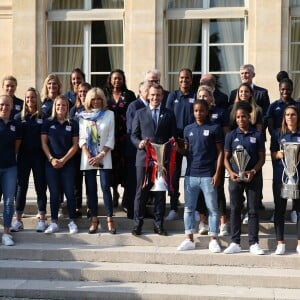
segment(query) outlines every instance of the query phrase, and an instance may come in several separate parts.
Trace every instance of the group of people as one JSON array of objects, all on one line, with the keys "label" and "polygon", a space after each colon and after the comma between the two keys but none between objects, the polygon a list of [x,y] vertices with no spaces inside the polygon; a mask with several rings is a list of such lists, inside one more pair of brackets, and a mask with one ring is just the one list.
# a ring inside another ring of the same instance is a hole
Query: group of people
[{"label": "group of people", "polygon": [[[82,191],[83,177],[85,182],[88,212],[91,222],[88,232],[92,235],[98,231],[98,208],[97,177],[98,169],[107,220],[107,231],[115,235],[116,229],[113,219],[113,207],[118,205],[119,198],[118,185],[124,186],[122,205],[126,209],[128,218],[133,219],[132,235],[141,236],[146,205],[149,198],[154,200],[154,232],[160,235],[167,235],[164,225],[165,220],[170,221],[178,218],[179,186],[183,157],[188,158],[184,182],[184,223],[186,238],[177,249],[181,251],[195,249],[194,237],[196,222],[200,221],[200,232],[207,231],[210,236],[209,250],[215,253],[222,252],[217,237],[229,234],[224,187],[225,168],[229,175],[231,243],[223,252],[228,254],[240,252],[241,214],[246,199],[250,252],[254,254],[264,254],[258,239],[258,211],[261,206],[263,182],[262,170],[265,160],[265,144],[267,127],[271,135],[271,149],[273,168],[273,185],[275,209],[274,218],[276,237],[278,243],[275,254],[285,254],[284,223],[287,200],[280,197],[281,178],[283,170],[281,145],[282,141],[300,141],[300,128],[299,103],[292,98],[293,83],[287,74],[278,80],[280,99],[270,104],[267,90],[252,84],[255,74],[254,67],[249,64],[240,67],[241,85],[230,94],[229,98],[217,88],[216,77],[211,74],[202,74],[197,92],[192,89],[192,70],[185,68],[181,69],[178,77],[179,89],[173,92],[166,91],[160,84],[160,72],[156,69],[148,71],[139,86],[139,92],[137,96],[127,88],[125,74],[121,69],[111,70],[104,88],[93,87],[85,81],[85,75],[78,67],[70,73],[70,90],[63,95],[61,83],[57,75],[51,74],[45,79],[41,98],[35,88],[28,88],[23,101],[15,96],[17,81],[13,76],[4,77],[2,85],[3,94],[0,98],[0,147],[3,154],[0,160],[0,187],[4,203],[4,231],[1,242],[5,245],[14,245],[10,232],[24,229],[22,218],[25,206],[30,174],[32,170],[37,198],[39,217],[36,229],[38,232],[53,233],[58,231],[58,211],[66,196],[70,222],[68,226],[70,233],[77,233],[76,217],[82,217]],[[151,191],[158,168],[153,144],[166,144],[164,161],[167,172],[166,180],[171,208],[166,217],[166,191]],[[242,147],[251,157],[242,176],[233,157],[235,151]],[[51,223],[46,226],[47,185],[50,193]],[[297,221],[298,245],[296,250],[300,255],[300,225]],[[297,201],[293,201],[293,209],[297,215],[300,209]],[[12,223],[14,211],[14,201],[16,201],[16,220]]]}]

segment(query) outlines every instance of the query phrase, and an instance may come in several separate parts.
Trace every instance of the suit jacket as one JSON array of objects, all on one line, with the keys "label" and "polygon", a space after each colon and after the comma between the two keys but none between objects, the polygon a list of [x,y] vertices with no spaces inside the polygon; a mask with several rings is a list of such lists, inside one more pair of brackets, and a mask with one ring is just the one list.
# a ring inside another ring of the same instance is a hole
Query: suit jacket
[{"label": "suit jacket", "polygon": [[228,109],[229,105],[228,96],[224,93],[219,90],[220,89],[215,88],[213,95],[215,100],[215,104],[217,107],[225,109],[225,110]]},{"label": "suit jacket", "polygon": [[135,115],[137,111],[143,108],[145,108],[145,105],[143,101],[138,97],[137,99],[130,103],[126,112],[126,125],[127,129],[126,146],[126,156],[128,157],[132,157],[132,161],[136,156],[136,152],[137,150],[136,148],[133,144],[131,140],[132,124]]},{"label": "suit jacket", "polygon": [[138,147],[141,140],[148,139],[154,143],[161,144],[165,143],[172,137],[177,137],[176,132],[176,121],[174,113],[170,110],[161,106],[160,111],[159,118],[156,130],[155,129],[150,108],[148,106],[137,111],[135,116],[133,120],[132,127],[131,140],[137,149],[136,162],[136,166],[145,166],[145,161],[146,153],[145,149],[139,149]]},{"label": "suit jacket", "polygon": [[[262,109],[264,117],[265,116],[266,116],[267,111],[270,104],[270,98],[269,100],[268,90],[264,88],[254,85],[253,87],[254,97],[256,101],[256,102]],[[231,105],[233,104],[236,97],[237,89],[236,89],[232,91],[231,92],[229,99],[229,104]]]}]

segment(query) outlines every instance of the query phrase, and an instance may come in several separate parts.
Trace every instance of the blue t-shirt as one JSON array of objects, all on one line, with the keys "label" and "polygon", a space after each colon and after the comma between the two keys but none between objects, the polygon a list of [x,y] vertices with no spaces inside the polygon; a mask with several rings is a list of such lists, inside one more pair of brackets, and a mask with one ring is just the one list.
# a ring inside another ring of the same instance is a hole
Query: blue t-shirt
[{"label": "blue t-shirt", "polygon": [[71,121],[66,121],[62,124],[55,119],[51,120],[46,120],[42,127],[41,134],[46,134],[48,137],[48,145],[51,155],[59,159],[66,155],[66,154],[73,145],[73,137],[79,137],[79,127],[77,122],[70,120]]},{"label": "blue t-shirt", "polygon": [[46,118],[50,117],[52,113],[52,109],[54,101],[55,100],[53,100],[49,98],[45,98],[43,102],[42,101],[42,106],[41,108],[43,113],[45,117]]},{"label": "blue t-shirt", "polygon": [[69,102],[69,106],[71,109],[74,105],[76,101],[76,96],[77,96],[75,92],[71,90],[67,92],[66,91],[65,96],[68,98]]},{"label": "blue t-shirt", "polygon": [[210,112],[210,121],[213,123],[218,124],[222,127],[226,126],[226,113],[225,109],[218,107],[214,105],[214,106],[211,107]]},{"label": "blue t-shirt", "polygon": [[273,121],[273,126],[274,130],[281,128],[283,117],[284,111],[287,106],[292,105],[296,106],[299,111],[300,105],[300,103],[295,101],[296,100],[292,99],[287,103],[286,104],[283,100],[279,99],[270,104],[270,105],[267,112],[266,118],[268,119],[272,119]]},{"label": "blue t-shirt", "polygon": [[218,154],[217,148],[216,144],[224,142],[223,132],[219,124],[214,124],[208,121],[203,124],[199,125],[195,122],[185,127],[184,132],[184,137],[185,143],[189,146],[188,150],[186,176],[201,177],[211,177],[215,174],[216,170],[216,162]]},{"label": "blue t-shirt", "polygon": [[22,111],[23,105],[24,105],[24,101],[19,98],[18,99],[15,95],[13,98],[13,108],[11,113],[10,118],[13,119],[15,115]]},{"label": "blue t-shirt", "polygon": [[[283,134],[279,131],[281,130],[275,130],[271,137],[270,151],[272,152],[276,152],[281,150],[280,145],[284,142],[299,142],[300,144],[300,130],[294,133],[290,132],[285,133],[287,134]],[[273,168],[273,181],[277,183],[282,183],[282,177],[284,166],[283,168],[282,160],[280,159],[275,159],[277,160],[272,160]],[[298,171],[298,172],[300,176],[300,167],[299,163],[297,167]]]},{"label": "blue t-shirt", "polygon": [[79,114],[86,109],[85,108],[83,105],[81,105],[78,107],[73,106],[70,110],[70,113],[69,114],[71,119],[75,120],[75,121],[79,122]]},{"label": "blue t-shirt", "polygon": [[2,169],[12,167],[16,165],[16,140],[22,139],[21,138],[21,129],[19,123],[14,120],[10,120],[6,125],[2,119],[0,119],[0,154],[1,152],[0,159],[0,169]]},{"label": "blue t-shirt", "polygon": [[167,100],[166,107],[174,112],[176,118],[176,122],[177,130],[178,137],[183,137],[183,131],[186,126],[194,122],[193,109],[193,104],[196,99],[196,94],[192,91],[185,95],[179,90],[170,93]]},{"label": "blue t-shirt", "polygon": [[[258,132],[253,126],[249,127],[247,134],[243,132],[238,128],[231,131],[226,135],[225,140],[224,151],[233,154],[236,149],[238,145],[242,145],[247,151],[251,158],[250,159],[246,167],[246,171],[253,169],[259,159],[259,152],[265,152],[265,148],[264,135],[260,132]],[[231,162],[231,166],[234,172],[238,173],[238,168],[232,158]]]},{"label": "blue t-shirt", "polygon": [[36,118],[36,116],[32,117],[31,113],[26,115],[24,120],[21,120],[21,113],[18,114],[13,118],[20,124],[22,132],[22,142],[20,148],[19,153],[27,153],[31,155],[33,154],[37,154],[43,152],[41,145],[41,129],[44,122],[44,119],[41,117]]}]

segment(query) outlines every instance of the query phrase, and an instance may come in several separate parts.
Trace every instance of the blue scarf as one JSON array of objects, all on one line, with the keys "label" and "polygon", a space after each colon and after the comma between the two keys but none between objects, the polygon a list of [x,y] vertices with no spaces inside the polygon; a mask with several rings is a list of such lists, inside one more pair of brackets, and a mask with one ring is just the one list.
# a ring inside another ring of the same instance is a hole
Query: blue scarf
[{"label": "blue scarf", "polygon": [[79,117],[84,119],[85,120],[89,121],[86,128],[87,146],[88,149],[90,153],[93,157],[97,155],[98,153],[98,146],[100,138],[100,137],[97,130],[96,121],[102,117],[105,113],[105,111],[99,110],[95,110],[91,112],[80,112]]}]

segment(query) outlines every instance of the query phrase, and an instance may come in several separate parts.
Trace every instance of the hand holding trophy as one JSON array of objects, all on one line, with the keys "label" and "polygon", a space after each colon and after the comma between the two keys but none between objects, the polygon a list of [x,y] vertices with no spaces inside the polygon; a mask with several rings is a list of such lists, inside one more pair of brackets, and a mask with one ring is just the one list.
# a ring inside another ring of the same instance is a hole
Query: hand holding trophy
[{"label": "hand holding trophy", "polygon": [[243,181],[247,182],[248,181],[248,177],[245,173],[246,168],[248,163],[251,158],[247,151],[242,145],[238,145],[232,156],[234,161],[237,166],[239,171],[238,176],[238,181]]},{"label": "hand holding trophy", "polygon": [[281,197],[287,199],[299,199],[299,188],[298,190],[299,176],[297,166],[299,162],[299,157],[300,143],[294,142],[285,142],[281,144],[281,149],[283,152],[283,158],[281,158],[284,168],[282,176],[282,182]]}]

